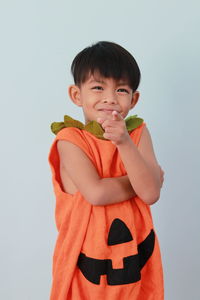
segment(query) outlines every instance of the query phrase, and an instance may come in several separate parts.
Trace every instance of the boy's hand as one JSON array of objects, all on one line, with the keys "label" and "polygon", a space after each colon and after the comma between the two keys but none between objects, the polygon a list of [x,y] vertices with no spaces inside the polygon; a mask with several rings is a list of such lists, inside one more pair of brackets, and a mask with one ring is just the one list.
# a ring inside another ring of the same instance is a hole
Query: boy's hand
[{"label": "boy's hand", "polygon": [[126,127],[126,124],[122,116],[117,111],[113,111],[112,114],[112,119],[110,120],[101,118],[97,118],[97,122],[101,124],[101,125],[105,131],[105,132],[103,135],[103,137],[111,141],[113,144],[118,145],[122,143],[123,143],[130,138],[129,134]]}]

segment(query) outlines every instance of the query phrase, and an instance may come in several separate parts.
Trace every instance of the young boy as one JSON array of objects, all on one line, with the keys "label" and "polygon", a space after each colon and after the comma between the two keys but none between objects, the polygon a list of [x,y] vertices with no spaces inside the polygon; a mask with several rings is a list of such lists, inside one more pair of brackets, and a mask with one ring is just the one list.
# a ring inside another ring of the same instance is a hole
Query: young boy
[{"label": "young boy", "polygon": [[71,68],[75,83],[69,87],[69,95],[72,101],[83,109],[85,124],[65,115],[64,122],[52,123],[51,129],[56,135],[49,154],[49,162],[51,167],[54,190],[56,197],[56,209],[55,214],[57,228],[59,232],[53,256],[53,277],[50,300],[64,300],[69,299],[80,300],[120,300],[164,300],[164,293],[162,264],[158,240],[155,231],[150,208],[159,198],[162,185],[164,172],[158,164],[154,152],[150,134],[143,120],[135,115],[125,119],[130,110],[135,106],[139,98],[138,88],[140,80],[140,70],[133,56],[121,46],[115,43],[102,41],[84,49],[73,60]]}]

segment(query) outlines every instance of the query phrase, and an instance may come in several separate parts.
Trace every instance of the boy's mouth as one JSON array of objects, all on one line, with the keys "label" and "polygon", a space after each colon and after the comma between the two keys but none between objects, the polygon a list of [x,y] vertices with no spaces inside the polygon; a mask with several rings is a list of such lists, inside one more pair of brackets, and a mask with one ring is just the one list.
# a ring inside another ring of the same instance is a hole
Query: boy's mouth
[{"label": "boy's mouth", "polygon": [[99,111],[102,111],[108,113],[112,113],[114,111],[120,112],[118,110],[114,109],[104,108],[106,109],[99,109]]},{"label": "boy's mouth", "polygon": [[106,113],[112,113],[113,111],[114,110],[110,110],[102,109],[104,110],[99,110]]}]

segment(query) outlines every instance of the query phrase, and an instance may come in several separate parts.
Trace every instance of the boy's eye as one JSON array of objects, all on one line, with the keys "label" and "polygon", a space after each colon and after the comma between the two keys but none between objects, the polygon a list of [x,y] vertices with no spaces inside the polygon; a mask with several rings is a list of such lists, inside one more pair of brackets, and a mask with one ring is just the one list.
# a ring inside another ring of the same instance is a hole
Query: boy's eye
[{"label": "boy's eye", "polygon": [[103,88],[100,86],[96,86],[91,89],[97,89],[98,90]]},{"label": "boy's eye", "polygon": [[[124,88],[121,88],[117,90],[121,92],[129,93],[129,91],[128,90]],[[97,90],[101,90],[104,88],[100,86],[95,86],[91,88]]]},{"label": "boy's eye", "polygon": [[127,89],[121,88],[117,90],[119,91],[129,93],[129,91]]}]

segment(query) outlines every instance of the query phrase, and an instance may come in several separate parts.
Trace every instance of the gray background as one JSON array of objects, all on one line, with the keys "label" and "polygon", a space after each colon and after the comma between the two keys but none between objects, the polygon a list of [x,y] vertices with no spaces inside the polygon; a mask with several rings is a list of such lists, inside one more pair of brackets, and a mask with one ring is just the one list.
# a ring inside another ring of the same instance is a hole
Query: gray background
[{"label": "gray background", "polygon": [[54,137],[49,128],[51,121],[62,121],[64,113],[83,121],[83,117],[80,109],[70,102],[67,92],[68,85],[73,83],[70,73],[70,66],[73,58],[78,52],[92,43],[102,40],[112,41],[120,44],[133,54],[141,68],[142,78],[139,90],[141,94],[139,102],[129,115],[137,114],[144,119],[151,133],[157,159],[165,171],[165,180],[159,201],[151,207],[162,253],[165,277],[166,300],[177,300],[200,299],[199,282],[200,259],[199,224],[200,197],[199,188],[200,149],[199,136],[200,91],[199,76],[200,62],[199,58],[200,48],[199,35],[200,21],[200,1],[115,1],[74,1],[28,0],[11,1],[1,1],[0,17],[1,39],[0,55],[1,75],[1,154],[1,214],[0,219],[1,237],[0,257],[1,261],[0,276],[0,298],[6,300],[48,300],[51,283],[51,271],[53,251],[57,234],[54,217],[55,200],[53,192],[50,169],[47,158]]}]

